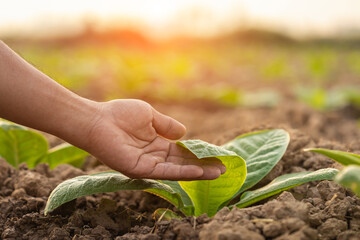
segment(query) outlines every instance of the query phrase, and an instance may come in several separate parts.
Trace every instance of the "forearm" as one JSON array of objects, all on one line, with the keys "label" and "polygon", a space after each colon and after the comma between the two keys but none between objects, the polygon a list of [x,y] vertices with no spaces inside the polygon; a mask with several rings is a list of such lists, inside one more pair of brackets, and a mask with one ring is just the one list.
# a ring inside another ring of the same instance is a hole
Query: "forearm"
[{"label": "forearm", "polygon": [[39,71],[25,61],[3,43],[0,40],[0,117],[33,128],[53,134],[76,145],[84,141],[80,140],[89,129],[96,116],[98,104],[86,99],[82,98],[63,87],[44,74]]}]

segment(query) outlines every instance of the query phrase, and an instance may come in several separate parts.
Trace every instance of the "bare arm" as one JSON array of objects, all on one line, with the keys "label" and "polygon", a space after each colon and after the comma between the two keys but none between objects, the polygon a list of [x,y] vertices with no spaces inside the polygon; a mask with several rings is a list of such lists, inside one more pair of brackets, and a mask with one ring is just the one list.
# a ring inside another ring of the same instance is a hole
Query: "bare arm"
[{"label": "bare arm", "polygon": [[215,160],[208,162],[199,161],[190,153],[185,151],[167,139],[177,140],[185,134],[185,127],[175,120],[158,112],[145,102],[137,100],[117,100],[101,103],[83,98],[63,87],[30,65],[2,42],[0,40],[0,117],[33,128],[53,134],[87,151],[112,168],[134,178],[150,178],[180,180],[203,179],[213,179],[218,177],[221,173],[225,172],[225,168],[220,162]]},{"label": "bare arm", "polygon": [[[63,87],[38,70],[33,67],[15,53],[2,42],[0,42],[0,116],[11,121],[50,133],[65,139],[71,139],[73,143],[78,143],[79,139],[76,139],[80,132],[87,131],[98,111],[98,103],[82,98]],[[69,122],[76,127],[76,128],[69,127]]]}]

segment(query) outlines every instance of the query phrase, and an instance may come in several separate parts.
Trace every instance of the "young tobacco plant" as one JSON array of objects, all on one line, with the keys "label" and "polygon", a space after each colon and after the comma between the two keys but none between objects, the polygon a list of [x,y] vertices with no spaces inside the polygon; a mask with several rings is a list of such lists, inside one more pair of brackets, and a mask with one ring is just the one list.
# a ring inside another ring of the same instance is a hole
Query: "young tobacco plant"
[{"label": "young tobacco plant", "polygon": [[35,167],[38,163],[48,163],[51,169],[55,168],[57,165],[65,163],[70,164],[76,167],[80,167],[83,165],[84,159],[89,154],[86,152],[67,143],[62,144],[50,149],[47,141],[44,136],[39,133],[30,130],[22,126],[6,121],[0,119],[0,157],[4,158],[8,163],[17,168],[22,163],[27,163],[28,167],[31,168]]},{"label": "young tobacco plant", "polygon": [[305,149],[305,151],[309,151],[321,154],[330,158],[336,161],[344,166],[344,167],[336,176],[334,180],[341,185],[352,190],[360,198],[360,155],[352,153],[334,150],[325,149],[321,148],[311,148],[309,149]]},{"label": "young tobacco plant", "polygon": [[314,172],[304,172],[284,175],[277,178],[267,185],[258,189],[247,191],[254,186],[267,175],[282,157],[285,152],[289,142],[289,136],[287,132],[281,129],[272,129],[244,134],[221,146],[217,146],[198,140],[188,140],[176,142],[177,144],[189,150],[199,159],[215,157],[222,161],[228,170],[216,180],[188,181],[164,181],[131,179],[118,172],[113,171],[81,176],[67,180],[57,186],[50,195],[45,210],[45,215],[63,204],[79,197],[97,193],[110,192],[121,190],[144,190],[164,198],[171,203],[186,216],[198,216],[204,213],[212,216],[236,197],[241,195],[240,200],[230,207],[245,207],[265,198],[306,182],[317,180],[331,180],[338,171],[334,169],[324,169]]}]

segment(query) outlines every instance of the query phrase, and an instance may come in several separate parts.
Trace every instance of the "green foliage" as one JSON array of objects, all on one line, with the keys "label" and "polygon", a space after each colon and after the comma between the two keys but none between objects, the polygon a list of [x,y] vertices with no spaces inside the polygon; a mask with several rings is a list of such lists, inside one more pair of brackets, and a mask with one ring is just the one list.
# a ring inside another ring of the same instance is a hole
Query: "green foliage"
[{"label": "green foliage", "polygon": [[22,163],[26,163],[30,169],[42,162],[48,163],[51,169],[63,163],[71,164],[77,167],[81,167],[88,153],[69,144],[63,144],[49,150],[49,146],[46,139],[41,134],[18,125],[5,121],[0,120],[0,157],[4,158],[8,163],[17,168]]},{"label": "green foliage", "polygon": [[80,168],[83,166],[84,162],[84,158],[89,155],[88,153],[83,150],[73,146],[67,143],[64,143],[50,149],[46,155],[40,160],[41,162],[48,163],[50,168],[52,169],[56,167],[57,165],[62,164],[69,164],[74,166]]},{"label": "green foliage", "polygon": [[221,204],[229,199],[240,189],[246,178],[246,168],[245,161],[240,156],[233,152],[221,147],[209,144],[199,140],[180,141],[179,144],[192,152],[197,158],[202,159],[211,157],[215,157],[222,161],[222,162],[226,167],[227,171],[217,179],[213,180],[193,181],[180,181],[179,184],[190,197],[195,207],[195,216],[198,216],[206,212],[210,216],[214,216]]},{"label": "green foliage", "polygon": [[262,70],[262,75],[266,78],[275,79],[284,77],[290,74],[289,73],[288,65],[285,58],[284,57],[278,58],[280,57],[273,59],[272,60],[272,61],[264,66]]},{"label": "green foliage", "polygon": [[[275,91],[265,89],[252,92],[245,92],[240,90],[233,87],[227,87],[219,85],[215,87],[199,87],[194,89],[191,96],[195,99],[202,99],[207,100],[221,104],[221,105],[233,107],[234,106],[241,106],[250,108],[259,107],[274,107],[278,105],[281,99],[281,95]],[[177,88],[177,93],[172,94],[175,96],[182,94]],[[186,94],[184,93],[181,95],[186,96]]]},{"label": "green foliage", "polygon": [[301,101],[305,102],[306,104],[314,108],[319,110],[324,109],[326,108],[327,102],[326,104],[327,99],[326,92],[324,89],[320,88],[312,89],[300,88],[297,92],[298,97],[300,100]]},{"label": "green foliage", "polygon": [[360,167],[360,155],[355,154],[341,151],[325,149],[321,148],[308,148],[310,149],[305,149],[305,151],[309,151],[321,154],[326,156],[336,161],[345,166],[352,165],[359,165]]},{"label": "green foliage", "polygon": [[223,145],[224,148],[234,152],[245,159],[247,167],[247,172],[246,181],[236,195],[250,188],[260,181],[264,177],[266,176],[282,157],[286,150],[290,140],[289,134],[285,131],[281,129],[276,129],[272,130],[266,130],[254,132],[242,135]]},{"label": "green foliage", "polygon": [[312,78],[317,81],[322,81],[328,78],[331,72],[336,64],[336,56],[332,50],[326,49],[316,49],[307,53],[305,56],[305,61],[307,69],[307,70]]},{"label": "green foliage", "polygon": [[180,195],[167,185],[154,180],[131,179],[117,172],[105,172],[89,175],[79,176],[65,181],[55,188],[49,197],[44,213],[45,215],[59,206],[76,198],[92,194],[106,192],[113,192],[121,190],[147,190],[160,196],[176,206],[180,210],[184,207],[183,203]]},{"label": "green foliage", "polygon": [[358,165],[350,165],[341,170],[336,176],[335,178],[335,182],[336,182],[347,188],[351,189],[359,198],[360,196],[360,166]]},{"label": "green foliage", "polygon": [[173,219],[181,219],[181,217],[174,212],[168,209],[162,208],[158,208],[153,214],[153,218],[157,220],[157,221],[166,220],[164,221],[169,221]]},{"label": "green foliage", "polygon": [[[246,175],[246,168],[245,161],[239,156],[234,153],[217,146],[206,143],[199,140],[189,140],[178,143],[194,153],[198,158],[205,158],[215,157],[223,161],[228,171],[216,180],[208,181],[195,181],[179,182],[144,180],[137,180],[131,179],[117,172],[109,172],[73,178],[62,183],[54,190],[50,197],[46,208],[46,212],[50,211],[62,204],[78,197],[101,192],[105,192],[121,190],[145,190],[166,199],[186,215],[200,215],[207,212],[210,215],[214,215],[218,207],[225,201],[238,191],[245,179]],[[171,184],[165,184],[166,182]]]},{"label": "green foliage", "polygon": [[[242,135],[220,147],[198,140],[189,140],[177,142],[179,145],[189,150],[199,159],[219,158],[227,168],[227,172],[215,180],[191,181],[159,181],[143,179],[139,180],[131,179],[117,172],[107,172],[91,175],[82,176],[67,180],[57,186],[50,196],[46,206],[45,215],[64,203],[82,196],[98,193],[122,190],[145,190],[167,200],[187,216],[198,216],[204,213],[212,216],[232,199],[253,186],[269,173],[283,155],[289,142],[289,136],[286,131],[278,129],[250,133]],[[290,188],[309,181],[328,179],[332,179],[337,170],[333,169],[324,169],[314,172],[308,172],[285,175],[276,179],[267,186],[254,191],[245,192],[240,201],[236,206],[243,207],[251,204]],[[245,160],[248,166],[245,165]]]},{"label": "green foliage", "polygon": [[342,92],[344,95],[348,104],[351,104],[359,108],[360,108],[360,90],[358,86],[349,86],[342,89]]},{"label": "green foliage", "polygon": [[273,107],[277,106],[280,102],[281,100],[281,96],[278,92],[270,90],[260,90],[262,91],[251,92],[247,92],[243,94],[244,96],[243,95],[241,106],[250,107]]},{"label": "green foliage", "polygon": [[345,166],[335,177],[335,181],[343,186],[348,188],[352,190],[356,195],[360,197],[360,155],[355,154],[341,151],[324,149],[320,148],[314,148],[310,149],[305,149],[305,151],[310,151],[321,154],[330,158],[336,161]]},{"label": "green foliage", "polygon": [[[186,215],[189,216],[194,214],[194,206],[192,201],[189,196],[181,187],[179,183],[180,182],[175,181],[163,180],[159,180],[160,183],[163,183],[171,187],[173,191],[179,194],[181,194],[180,195],[183,205],[181,208],[177,208],[180,210]],[[154,190],[145,190],[148,192],[155,194]],[[162,196],[160,195],[159,195],[160,197]]]},{"label": "green foliage", "polygon": [[354,73],[359,77],[360,75],[360,55],[358,51],[354,52],[351,52],[347,57],[346,61],[350,71]]},{"label": "green foliage", "polygon": [[242,193],[240,202],[234,205],[240,208],[245,207],[263,199],[267,198],[283,191],[310,181],[317,180],[332,180],[333,178],[335,169],[320,170],[313,172],[303,172],[284,175],[277,178],[266,186],[256,190],[244,192],[254,186],[264,177],[269,173],[282,157],[285,152],[289,142],[290,138],[288,133],[281,129],[276,129],[272,130],[267,130],[245,134],[226,144],[223,147],[235,152],[246,160],[248,175],[241,189],[234,195],[232,199]]},{"label": "green foliage", "polygon": [[271,183],[261,188],[257,189],[253,191],[248,191],[242,194],[241,198],[239,202],[234,205],[238,207],[242,208],[250,205],[261,200],[269,197],[279,193],[286,190],[302,184],[307,182],[321,180],[332,180],[338,172],[338,170],[331,168],[327,168],[325,169],[321,169],[314,172],[302,172],[283,175],[274,179]]},{"label": "green foliage", "polygon": [[109,192],[113,192],[121,190],[145,190],[161,197],[168,201],[181,211],[186,215],[193,215],[194,209],[191,201],[186,203],[192,205],[186,205],[183,200],[183,196],[180,195],[179,190],[159,181],[144,179],[131,179],[118,172],[112,171],[89,175],[79,176],[65,181],[58,185],[53,191],[49,197],[45,210],[45,215],[61,205],[79,197],[98,193]]},{"label": "green foliage", "polygon": [[353,86],[349,85],[351,86],[332,88],[334,89],[327,90],[321,87],[299,87],[295,89],[295,93],[298,100],[315,109],[320,110],[332,110],[341,108],[347,105],[353,105],[360,108],[360,91],[357,86]]},{"label": "green foliage", "polygon": [[47,154],[48,148],[48,144],[45,138],[40,134],[36,132],[27,130],[26,128],[6,122],[1,121],[0,124],[0,156],[13,166],[18,167],[22,163],[26,162],[29,168],[33,168],[38,163],[39,159],[43,158]]},{"label": "green foliage", "polygon": [[209,96],[211,96],[212,100],[216,100],[215,101],[227,106],[237,106],[242,104],[243,102],[243,92],[234,88],[222,88],[215,91],[210,91],[213,93],[209,93]]},{"label": "green foliage", "polygon": [[[264,44],[240,44],[234,39],[225,44],[206,42],[199,44],[182,45],[167,47],[158,47],[144,50],[116,44],[94,46],[90,44],[46,45],[35,43],[24,45],[14,45],[15,49],[27,60],[32,63],[64,86],[84,96],[90,96],[98,100],[107,100],[115,98],[140,98],[153,99],[161,101],[190,101],[194,99],[209,100],[221,104],[233,106],[247,106],[253,107],[253,100],[257,100],[261,95],[253,96],[249,101],[244,94],[256,94],[253,89],[258,89],[260,85],[269,87],[270,81],[278,86],[279,81],[287,85],[296,82],[301,84],[306,83],[311,84],[315,82],[317,87],[322,88],[324,83],[333,79],[357,79],[360,72],[360,55],[358,51],[335,46],[299,44],[291,46],[270,43]],[[327,104],[323,105],[320,95],[314,104],[316,108],[325,108]],[[197,89],[207,88],[206,95]],[[326,97],[327,101],[332,101],[333,97]],[[220,79],[223,86],[219,86]],[[265,99],[262,103],[268,103]]]},{"label": "green foliage", "polygon": [[[321,88],[305,88],[301,87],[296,90],[297,97],[298,99],[306,104],[311,107],[318,110],[325,110],[330,109],[335,107],[330,104],[331,100],[334,103],[331,99],[329,95],[330,95],[325,89]],[[343,100],[341,99],[340,98],[338,105],[342,105],[343,104]]]},{"label": "green foliage", "polygon": [[347,105],[353,104],[352,105],[360,107],[360,90],[358,90],[356,86],[350,86],[346,87],[336,88],[329,90],[320,87],[312,88],[299,87],[295,91],[297,99],[311,107],[318,110],[331,110],[338,109]]}]

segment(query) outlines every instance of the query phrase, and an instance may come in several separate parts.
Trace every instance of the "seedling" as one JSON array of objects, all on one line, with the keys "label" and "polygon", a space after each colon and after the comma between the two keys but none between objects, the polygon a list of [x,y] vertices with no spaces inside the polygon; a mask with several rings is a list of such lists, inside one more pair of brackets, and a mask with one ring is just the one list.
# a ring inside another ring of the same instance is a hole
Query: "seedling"
[{"label": "seedling", "polygon": [[50,149],[47,141],[44,136],[37,132],[28,129],[22,126],[14,124],[10,122],[0,120],[0,157],[4,158],[8,163],[17,168],[22,163],[27,163],[29,168],[33,168],[38,164],[44,162],[49,164],[50,168],[55,168],[57,165],[65,163],[70,164],[76,167],[80,167],[83,165],[84,159],[89,154],[86,152],[67,143],[61,144],[51,149]]},{"label": "seedling", "polygon": [[343,107],[348,105],[352,105],[356,107],[360,107],[360,92],[356,86],[346,86],[348,87],[336,88],[329,90],[320,87],[314,88],[310,88],[298,87],[295,91],[298,100],[317,110],[323,111],[343,108]]},{"label": "seedling", "polygon": [[321,154],[330,158],[336,161],[345,166],[335,177],[335,181],[345,187],[350,189],[360,198],[360,155],[355,154],[341,151],[324,149],[320,148],[312,148],[310,149],[305,149],[305,151],[309,151]]},{"label": "seedling", "polygon": [[227,169],[226,173],[214,180],[190,181],[164,181],[131,179],[118,172],[113,171],[81,176],[67,180],[56,187],[49,197],[45,210],[45,215],[63,204],[79,197],[97,193],[110,192],[121,190],[144,190],[164,198],[171,203],[186,216],[198,216],[205,213],[211,216],[242,193],[240,201],[230,207],[244,207],[285,190],[309,181],[320,180],[331,180],[338,171],[334,169],[324,169],[314,172],[304,172],[284,175],[277,178],[264,187],[251,191],[245,191],[256,185],[260,180],[266,176],[282,157],[285,152],[289,142],[289,135],[285,130],[275,129],[244,134],[221,146],[217,146],[198,140],[188,140],[176,142],[177,144],[189,150],[199,159],[214,157],[222,161]]}]

